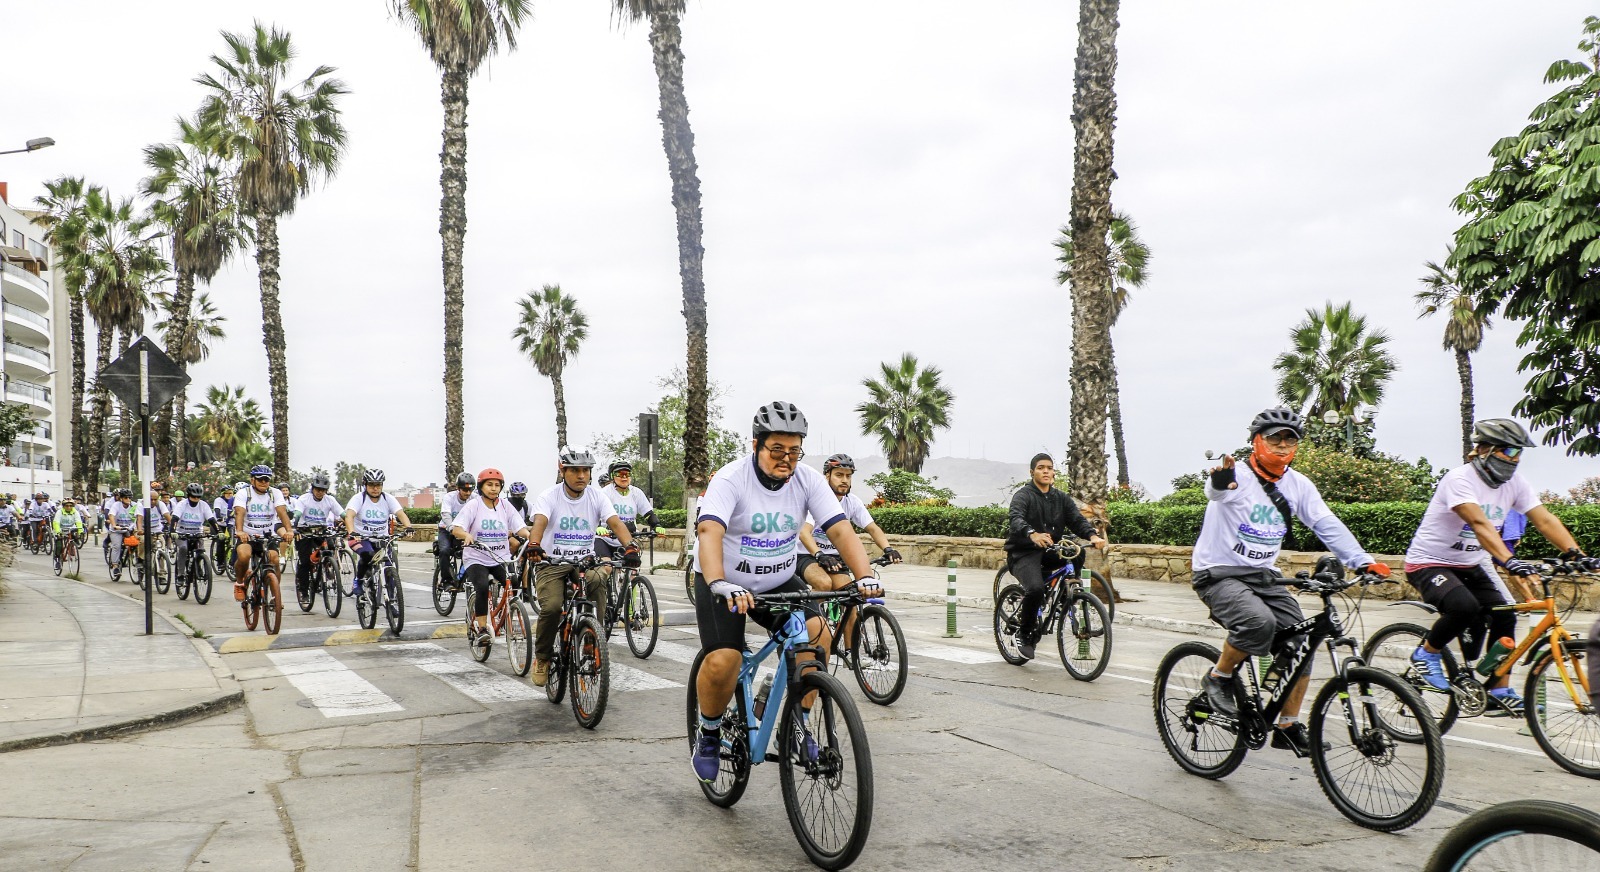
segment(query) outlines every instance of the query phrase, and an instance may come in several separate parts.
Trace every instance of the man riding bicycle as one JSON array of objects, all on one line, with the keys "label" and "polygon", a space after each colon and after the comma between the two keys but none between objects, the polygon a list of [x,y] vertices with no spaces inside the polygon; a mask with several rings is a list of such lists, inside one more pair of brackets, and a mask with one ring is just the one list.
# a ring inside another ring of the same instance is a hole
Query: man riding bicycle
[{"label": "man riding bicycle", "polygon": [[[809,423],[793,404],[779,401],[762,406],[753,417],[751,454],[737,459],[715,472],[699,505],[694,566],[695,612],[704,657],[698,677],[699,727],[691,757],[692,768],[702,781],[713,782],[718,773],[721,723],[736,686],[744,648],[746,615],[768,630],[780,627],[786,615],[755,604],[753,594],[807,591],[806,583],[798,576],[798,533],[806,515],[824,520],[817,525],[838,548],[843,561],[861,583],[862,592],[870,596],[879,593],[869,559],[827,480],[817,471],[800,463]],[[812,645],[827,651],[832,637],[816,606],[800,604]],[[815,659],[813,654],[803,650],[796,655],[802,661]]]},{"label": "man riding bicycle", "polygon": [[1047,577],[1063,564],[1047,552],[1069,529],[1080,538],[1089,541],[1093,547],[1103,548],[1105,543],[1082,513],[1071,496],[1053,486],[1056,472],[1051,455],[1041,452],[1030,461],[1030,484],[1023,486],[1012,496],[1008,516],[1008,533],[1004,546],[1007,556],[1007,568],[1023,588],[1024,595],[1019,607],[1020,623],[1017,638],[1018,653],[1030,661],[1034,656],[1039,635],[1038,612],[1047,594]]},{"label": "man riding bicycle", "polygon": [[[1224,456],[1222,464],[1210,470],[1205,489],[1208,502],[1192,560],[1194,590],[1229,633],[1217,662],[1202,684],[1212,710],[1229,718],[1238,718],[1236,669],[1247,657],[1273,655],[1272,644],[1276,633],[1305,619],[1296,596],[1284,586],[1275,563],[1285,540],[1290,538],[1292,519],[1298,518],[1347,565],[1382,576],[1390,575],[1388,566],[1375,561],[1325,503],[1316,485],[1291,467],[1303,430],[1302,417],[1290,409],[1278,407],[1261,411],[1250,424],[1251,453],[1246,461],[1247,475],[1238,475],[1232,455]],[[1297,717],[1310,679],[1310,670],[1286,695],[1270,744],[1302,757],[1310,754],[1309,733]]]},{"label": "man riding bicycle", "polygon": [[[476,482],[480,496],[459,506],[455,513],[451,533],[463,550],[467,581],[475,591],[471,606],[473,619],[469,627],[469,645],[488,648],[493,634],[488,627],[488,590],[491,579],[504,584],[508,581],[506,565],[512,558],[512,549],[528,538],[528,527],[517,510],[499,496],[504,484],[504,475],[497,468],[486,468],[477,475]],[[475,543],[481,545],[489,551],[464,548]],[[513,547],[512,539],[521,540]]]},{"label": "man riding bicycle", "polygon": [[[632,534],[636,534],[641,527],[648,529],[655,526],[655,516],[651,502],[642,489],[631,487],[632,466],[628,461],[620,460],[610,464],[607,471],[611,481],[601,488],[601,494],[613,507],[618,517]],[[608,558],[621,551],[623,547],[622,543],[604,527],[597,531],[594,547],[597,557]]]},{"label": "man riding bicycle", "polygon": [[52,557],[54,561],[61,561],[65,539],[62,533],[74,537],[81,547],[87,525],[85,515],[76,509],[76,502],[73,497],[68,496],[63,499],[61,507],[54,515],[51,522],[51,528],[56,537]]},{"label": "man riding bicycle", "polygon": [[355,578],[357,583],[369,571],[376,547],[370,539],[389,535],[393,528],[390,524],[397,519],[401,528],[410,528],[409,519],[397,500],[384,491],[385,473],[382,469],[369,469],[364,472],[361,491],[354,495],[345,507],[344,523],[347,533],[354,537],[350,544],[356,556]]},{"label": "man riding bicycle", "polygon": [[[639,567],[638,548],[610,502],[595,488],[589,487],[594,459],[589,453],[567,449],[558,456],[561,481],[541,494],[534,503],[534,518],[529,528],[530,558],[541,562],[546,556],[566,560],[593,558],[597,530],[608,526],[622,545],[625,565]],[[585,571],[577,564],[565,563],[557,565],[540,565],[535,574],[535,587],[540,609],[535,635],[535,661],[532,678],[536,686],[546,685],[567,579],[582,570],[587,597],[599,612],[606,608],[609,567],[595,567]]]},{"label": "man riding bicycle", "polygon": [[204,501],[204,486],[198,482],[189,482],[184,489],[183,496],[171,510],[171,518],[176,540],[175,563],[176,571],[180,577],[185,577],[189,567],[189,538],[198,536],[214,528],[217,522],[217,516],[211,505]]},{"label": "man riding bicycle", "polygon": [[[265,465],[255,465],[249,471],[249,486],[234,497],[234,534],[237,540],[234,568],[236,602],[245,600],[254,540],[264,540],[276,534],[286,542],[293,542],[294,537],[290,518],[281,492],[271,486],[273,470]],[[279,552],[274,548],[266,552],[265,557],[270,565],[276,567],[279,561]]]},{"label": "man riding bicycle", "polygon": [[528,499],[528,489],[525,483],[518,481],[513,481],[509,487],[507,501],[515,511],[519,513],[524,520],[525,524],[532,525],[533,507]]},{"label": "man riding bicycle", "polygon": [[106,538],[107,553],[112,567],[112,577],[114,581],[120,579],[124,539],[134,532],[138,511],[132,503],[132,491],[126,488],[121,488],[114,492],[115,500],[108,516],[108,532]]},{"label": "man riding bicycle", "polygon": [[48,495],[40,490],[27,505],[25,511],[25,516],[31,541],[42,542],[44,533],[50,520],[55,512],[55,507],[49,502]]},{"label": "man riding bicycle", "polygon": [[[168,528],[170,519],[170,510],[160,482],[152,482],[150,486],[151,494],[149,501],[140,501],[138,525],[140,532],[144,532],[143,516],[153,505],[154,509],[150,514],[150,522],[149,533],[152,539],[164,536]],[[138,554],[142,558],[150,543],[141,542]]]},{"label": "man riding bicycle", "polygon": [[[473,490],[476,480],[470,472],[462,471],[455,478],[455,490],[445,495],[441,500],[439,521],[433,551],[436,557],[441,557],[447,554],[456,559],[459,567],[462,554],[462,543],[452,532],[453,520],[465,504],[473,499]],[[453,584],[457,579],[448,579]]]},{"label": "man riding bicycle", "polygon": [[[847,571],[838,549],[825,532],[816,528],[815,518],[809,514],[799,533],[802,549],[797,559],[796,574],[815,590],[826,591],[841,589],[853,580]],[[867,510],[863,502],[851,492],[856,463],[849,455],[838,452],[823,462],[823,474],[831,490],[839,500],[841,508],[851,525],[851,534],[856,527],[864,530],[891,563],[903,562],[901,554],[889,544],[886,535]],[[853,609],[841,628],[845,650],[849,650],[855,618]]]},{"label": "man riding bicycle", "polygon": [[[1497,573],[1485,565],[1485,553],[1505,567],[1526,602],[1540,598],[1522,579],[1539,574],[1537,565],[1514,557],[1502,538],[1507,515],[1520,511],[1552,545],[1590,569],[1600,568],[1600,561],[1585,557],[1563,522],[1542,505],[1532,486],[1517,471],[1525,449],[1536,445],[1526,430],[1513,419],[1499,418],[1478,421],[1473,428],[1474,452],[1469,462],[1443,475],[1404,558],[1407,577],[1426,602],[1439,610],[1439,616],[1410,660],[1423,670],[1423,680],[1434,690],[1449,692],[1450,685],[1440,654],[1450,642],[1458,639],[1465,662],[1477,661],[1487,640],[1515,636],[1517,613],[1494,609],[1515,601]],[[1510,687],[1509,674],[1493,678],[1488,697],[1498,713],[1522,715],[1523,698]]]},{"label": "man riding bicycle", "polygon": [[336,527],[342,514],[341,507],[337,500],[329,494],[330,480],[326,474],[318,473],[312,476],[310,491],[298,499],[298,513],[291,513],[291,519],[297,532],[310,528],[323,528],[325,532],[317,536],[297,535],[295,544],[297,556],[295,574],[297,591],[304,592],[310,583],[311,564],[312,554],[319,549],[332,548]]}]

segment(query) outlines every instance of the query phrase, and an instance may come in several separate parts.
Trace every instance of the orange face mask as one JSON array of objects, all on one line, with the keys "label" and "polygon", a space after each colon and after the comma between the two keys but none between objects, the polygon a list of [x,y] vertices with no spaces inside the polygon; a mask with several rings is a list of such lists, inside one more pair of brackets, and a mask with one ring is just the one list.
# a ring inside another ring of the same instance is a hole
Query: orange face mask
[{"label": "orange face mask", "polygon": [[1286,456],[1273,453],[1267,445],[1264,436],[1258,434],[1253,440],[1253,452],[1250,459],[1251,466],[1261,475],[1274,483],[1281,478],[1294,458],[1298,448],[1291,450]]}]

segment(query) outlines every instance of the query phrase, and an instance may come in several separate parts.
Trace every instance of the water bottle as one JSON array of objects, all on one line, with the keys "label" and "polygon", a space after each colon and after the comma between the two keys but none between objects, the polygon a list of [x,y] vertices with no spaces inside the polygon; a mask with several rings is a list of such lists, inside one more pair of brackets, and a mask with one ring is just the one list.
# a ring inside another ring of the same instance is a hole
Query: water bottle
[{"label": "water bottle", "polygon": [[754,701],[754,711],[755,715],[758,720],[763,718],[766,704],[773,686],[774,680],[774,674],[768,674],[764,678],[759,688]]},{"label": "water bottle", "polygon": [[1515,640],[1509,637],[1501,637],[1492,644],[1476,666],[1476,671],[1485,677],[1489,677],[1506,659],[1515,646]]}]

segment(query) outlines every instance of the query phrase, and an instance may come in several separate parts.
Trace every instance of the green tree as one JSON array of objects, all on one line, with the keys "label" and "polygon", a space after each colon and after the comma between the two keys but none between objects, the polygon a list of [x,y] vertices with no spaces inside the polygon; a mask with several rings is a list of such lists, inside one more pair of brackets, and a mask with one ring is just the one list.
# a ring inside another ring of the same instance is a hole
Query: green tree
[{"label": "green tree", "polygon": [[197,416],[198,420],[197,436],[214,451],[216,457],[229,460],[244,446],[257,442],[265,422],[260,409],[255,400],[246,397],[244,386],[213,385],[208,388],[205,400],[200,405]]},{"label": "green tree", "polygon": [[1471,181],[1453,205],[1467,220],[1455,233],[1455,248],[1445,265],[1456,270],[1462,286],[1474,296],[1479,315],[1500,314],[1524,322],[1516,343],[1525,351],[1519,370],[1532,374],[1514,411],[1544,430],[1545,444],[1569,444],[1569,454],[1600,455],[1600,268],[1600,223],[1593,206],[1600,197],[1600,34],[1600,16],[1586,18],[1580,43],[1581,59],[1558,60],[1548,68],[1544,81],[1562,88],[1533,109],[1529,123],[1518,135],[1502,138],[1488,151],[1493,165],[1488,174]]},{"label": "green tree", "polygon": [[[224,322],[227,318],[219,313],[206,291],[194,293],[188,305],[180,307],[175,294],[157,293],[156,298],[157,308],[165,316],[155,324],[155,331],[163,337],[163,344],[172,356],[185,368],[208,358],[212,344],[225,338]],[[173,414],[183,421],[187,415],[187,385],[172,400]],[[193,460],[184,444],[183,433],[174,438],[171,461]],[[179,327],[178,312],[188,309]]]},{"label": "green tree", "polygon": [[[1142,288],[1149,279],[1150,250],[1139,235],[1137,226],[1125,212],[1113,212],[1108,232],[1107,247],[1110,259],[1112,281],[1107,289],[1111,300],[1111,326],[1115,326],[1131,300],[1132,290]],[[1120,399],[1120,387],[1114,352],[1115,347],[1108,334],[1107,345],[1110,356],[1110,370],[1111,380],[1108,391],[1108,413],[1117,465],[1118,488],[1127,489],[1131,487]],[[1056,243],[1059,263],[1065,267],[1057,273],[1058,284],[1066,285],[1070,282],[1073,251],[1070,225],[1062,227]]]},{"label": "green tree", "polygon": [[[1446,320],[1442,343],[1444,349],[1454,354],[1461,386],[1460,418],[1463,458],[1471,453],[1472,445],[1470,436],[1475,416],[1474,405],[1474,385],[1471,356],[1481,348],[1485,331],[1491,324],[1487,314],[1480,313],[1474,295],[1464,288],[1454,268],[1430,261],[1425,263],[1426,275],[1419,280],[1424,287],[1414,295],[1423,317],[1444,313]],[[1453,256],[1453,249],[1447,253],[1446,265]]]},{"label": "green tree", "polygon": [[68,300],[69,337],[71,360],[70,454],[73,477],[71,492],[80,496],[84,495],[87,466],[86,433],[83,417],[83,408],[86,389],[86,355],[85,276],[83,254],[87,221],[85,206],[89,186],[82,177],[64,176],[45,183],[46,194],[34,200],[41,213],[34,220],[45,228],[45,238],[55,253],[56,260],[53,269],[61,281]]},{"label": "green tree", "polygon": [[[654,472],[655,490],[650,497],[657,506],[668,507],[684,504],[686,478],[683,435],[687,426],[688,382],[684,370],[678,369],[669,376],[659,379],[657,385],[666,391],[659,401],[645,410],[658,415],[658,454]],[[628,460],[639,464],[635,470],[635,484],[642,486],[647,484],[648,473],[643,464],[643,454],[636,430],[624,436],[600,434],[592,441],[598,446],[601,461]],[[708,433],[708,460],[716,468],[726,465],[747,450],[748,441],[735,431],[713,424]],[[713,422],[722,420],[721,400],[725,388],[713,381],[709,387],[709,408]]]},{"label": "green tree", "polygon": [[1326,411],[1333,410],[1349,416],[1359,404],[1377,406],[1397,366],[1387,348],[1390,338],[1380,329],[1368,330],[1365,316],[1353,314],[1350,302],[1336,308],[1330,301],[1320,310],[1314,308],[1306,310],[1307,318],[1291,330],[1292,350],[1279,355],[1273,365],[1279,376],[1277,391],[1280,400],[1309,418],[1318,418]]},{"label": "green tree", "polygon": [[4,451],[9,458],[11,450],[21,435],[34,432],[39,424],[38,420],[32,417],[31,411],[26,404],[0,402],[0,446],[4,446]]},{"label": "green tree", "polygon": [[703,234],[700,186],[684,85],[680,22],[686,3],[682,0],[612,0],[615,15],[625,24],[649,20],[649,40],[658,81],[659,111],[677,226],[679,268],[686,325],[686,425],[683,435],[687,494],[696,495],[703,490],[716,463],[712,457],[711,398],[708,386],[707,308],[705,299]]},{"label": "green tree", "polygon": [[862,435],[877,437],[891,469],[919,473],[929,455],[935,431],[949,428],[949,412],[954,396],[942,384],[942,372],[937,366],[921,367],[915,355],[905,352],[896,366],[886,362],[880,364],[881,379],[868,378],[862,382],[870,397],[854,409],[860,418]]},{"label": "green tree", "polygon": [[558,450],[567,447],[567,418],[562,376],[569,359],[577,354],[583,341],[587,338],[587,319],[574,298],[563,293],[559,285],[547,285],[537,292],[531,291],[519,301],[520,314],[511,336],[517,340],[519,351],[530,359],[539,373],[551,379],[553,386]]},{"label": "green tree", "polygon": [[289,33],[255,23],[251,34],[222,33],[228,51],[211,57],[216,69],[196,79],[210,91],[200,112],[200,124],[216,132],[218,152],[232,163],[234,192],[242,212],[254,221],[263,323],[263,338],[268,360],[275,468],[286,473],[290,469],[289,414],[286,337],[281,316],[279,219],[290,213],[315,184],[336,172],[346,139],[337,99],[348,92],[329,66],[319,66],[297,83],[289,75],[294,54]]},{"label": "green tree", "polygon": [[515,50],[518,27],[532,14],[530,0],[390,0],[391,7],[399,19],[414,29],[440,74],[443,109],[443,146],[441,152],[441,200],[439,220],[444,293],[445,431],[444,477],[448,478],[463,467],[464,420],[462,345],[464,325],[463,249],[466,231],[467,137],[468,88],[470,79],[503,42],[508,50]]},{"label": "green tree", "polygon": [[368,469],[364,464],[357,463],[353,464],[340,461],[336,463],[332,482],[335,496],[341,504],[347,503],[361,489],[361,481]]},{"label": "green tree", "polygon": [[954,491],[936,486],[937,476],[926,478],[915,472],[901,469],[892,469],[869,476],[865,483],[875,491],[885,504],[919,504],[948,506],[954,495]]}]

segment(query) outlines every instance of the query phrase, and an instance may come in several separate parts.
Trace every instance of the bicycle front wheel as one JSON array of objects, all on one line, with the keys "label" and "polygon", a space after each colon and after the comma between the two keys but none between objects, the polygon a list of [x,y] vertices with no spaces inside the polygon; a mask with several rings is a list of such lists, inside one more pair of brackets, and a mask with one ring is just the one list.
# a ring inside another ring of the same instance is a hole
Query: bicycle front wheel
[{"label": "bicycle front wheel", "polygon": [[297,604],[303,614],[309,614],[315,606],[316,600],[315,580],[308,572],[308,576],[303,582],[297,578],[295,582],[296,586]]},{"label": "bicycle front wheel", "polygon": [[192,586],[195,602],[201,605],[207,604],[212,594],[214,572],[207,555],[203,553],[196,556],[191,563],[193,570]]},{"label": "bicycle front wheel", "polygon": [[321,592],[325,612],[329,618],[337,618],[342,610],[343,589],[337,561],[329,555],[324,555],[324,559],[320,562]]},{"label": "bicycle front wheel", "polygon": [[533,662],[533,649],[535,621],[531,610],[525,602],[518,598],[513,598],[509,604],[506,623],[506,647],[511,666],[518,676],[523,677],[527,676]]},{"label": "bicycle front wheel", "polygon": [[1199,642],[1186,642],[1175,647],[1164,657],[1157,670],[1153,692],[1154,713],[1159,735],[1170,756],[1186,771],[1205,778],[1220,779],[1234,772],[1244,759],[1247,749],[1242,736],[1211,721],[1212,709],[1201,684],[1215,665],[1219,652],[1212,645]]},{"label": "bicycle front wheel", "polygon": [[623,626],[630,651],[639,659],[648,658],[655,648],[659,633],[659,614],[657,610],[658,603],[654,587],[647,577],[638,574],[629,583],[623,592]]},{"label": "bicycle front wheel", "polygon": [[1520,800],[1495,805],[1477,812],[1457,824],[1438,844],[1422,872],[1544,872],[1557,869],[1575,872],[1600,872],[1600,815],[1569,804],[1540,800]]},{"label": "bicycle front wheel", "polygon": [[379,597],[377,592],[378,580],[370,572],[367,578],[358,580],[352,583],[358,588],[355,595],[356,604],[358,615],[358,622],[363,629],[375,629],[379,607]]},{"label": "bicycle front wheel", "polygon": [[[814,866],[835,871],[849,866],[864,848],[871,827],[873,807],[873,770],[866,732],[857,708],[839,681],[817,669],[803,674],[796,688],[785,696],[777,737],[781,787],[786,811],[797,840]],[[808,713],[803,708],[803,699],[812,692],[816,695]]]},{"label": "bicycle front wheel", "polygon": [[1021,624],[1020,611],[1023,598],[1023,590],[1020,584],[1010,584],[999,593],[995,600],[994,615],[994,633],[998,650],[1002,657],[1011,665],[1023,665],[1028,659],[1022,656],[1016,636]]},{"label": "bicycle front wheel", "polygon": [[398,574],[393,567],[385,567],[384,574],[386,585],[385,606],[388,625],[394,635],[399,636],[404,627],[405,619],[404,593]]},{"label": "bicycle front wheel", "polygon": [[264,572],[261,580],[263,629],[269,635],[275,635],[280,631],[283,606],[280,595],[280,577],[276,571],[270,569]]},{"label": "bicycle front wheel", "polygon": [[1106,606],[1091,593],[1084,591],[1070,598],[1064,606],[1064,613],[1058,621],[1057,630],[1058,651],[1066,671],[1075,679],[1081,681],[1093,681],[1101,675],[1108,665],[1112,647],[1112,628]]},{"label": "bicycle front wheel", "polygon": [[172,565],[165,549],[156,551],[153,562],[153,569],[155,577],[156,592],[164,595],[169,592],[172,579]]},{"label": "bicycle front wheel", "polygon": [[63,559],[64,567],[64,573],[69,576],[76,576],[80,573],[81,565],[80,548],[75,545]]},{"label": "bicycle front wheel", "polygon": [[[1357,825],[1391,833],[1419,822],[1431,809],[1442,787],[1445,763],[1441,732],[1417,692],[1395,675],[1372,667],[1354,666],[1343,678],[1336,676],[1327,681],[1317,695],[1309,719],[1312,765],[1320,785],[1333,806]],[[1406,732],[1420,729],[1420,738],[1409,738]],[[1402,724],[1394,727],[1397,713]]]},{"label": "bicycle front wheel", "polygon": [[907,682],[908,670],[905,640],[895,616],[883,605],[871,603],[858,610],[851,650],[853,671],[859,687],[868,700],[876,704],[886,706],[896,701],[903,692]]},{"label": "bicycle front wheel", "polygon": [[[722,717],[720,767],[714,782],[700,782],[701,788],[708,800],[719,807],[728,808],[738,802],[747,787],[751,766],[747,731],[740,704],[742,689],[737,686]],[[700,711],[697,692],[697,678],[706,653],[702,651],[695,656],[687,682],[687,720],[689,747],[692,753],[698,736]]]},{"label": "bicycle front wheel", "polygon": [[594,729],[604,716],[609,694],[609,649],[598,625],[593,618],[583,614],[574,624],[570,651],[571,675],[571,706],[578,723],[586,729]]},{"label": "bicycle front wheel", "polygon": [[435,609],[442,616],[449,616],[453,610],[457,596],[457,592],[454,586],[455,580],[453,576],[454,570],[447,558],[438,558],[435,562],[432,584],[432,598]]},{"label": "bicycle front wheel", "polygon": [[1540,655],[1526,677],[1524,715],[1531,733],[1541,748],[1551,759],[1570,772],[1589,778],[1600,778],[1600,713],[1595,710],[1592,694],[1594,688],[1587,688],[1587,640],[1568,639],[1559,643],[1559,656],[1555,643]]}]

